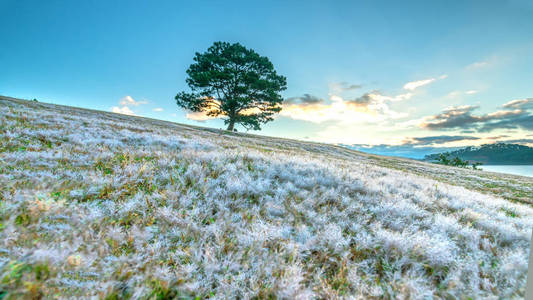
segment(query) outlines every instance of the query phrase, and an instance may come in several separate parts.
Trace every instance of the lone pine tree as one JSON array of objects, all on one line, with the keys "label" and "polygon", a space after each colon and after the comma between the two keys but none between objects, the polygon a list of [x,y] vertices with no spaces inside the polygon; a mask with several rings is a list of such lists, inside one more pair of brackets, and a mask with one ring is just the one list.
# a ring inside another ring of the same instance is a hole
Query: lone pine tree
[{"label": "lone pine tree", "polygon": [[216,117],[225,116],[224,123],[228,125],[227,130],[233,131],[236,124],[240,124],[247,129],[260,130],[260,124],[269,122],[273,120],[273,115],[281,111],[282,98],[280,92],[286,89],[286,78],[277,74],[273,65],[267,57],[261,56],[252,49],[248,49],[238,43],[216,42],[204,53],[195,53],[194,62],[188,69],[186,81],[192,92],[179,92],[175,98],[178,106],[194,112],[202,112],[209,116]]}]

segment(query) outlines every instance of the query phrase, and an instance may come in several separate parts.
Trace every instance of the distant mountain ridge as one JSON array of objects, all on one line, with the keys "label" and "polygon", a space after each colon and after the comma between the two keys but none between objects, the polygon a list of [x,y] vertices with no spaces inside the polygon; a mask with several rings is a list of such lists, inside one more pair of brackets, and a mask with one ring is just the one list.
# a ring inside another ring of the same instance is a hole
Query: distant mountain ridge
[{"label": "distant mountain ridge", "polygon": [[[443,154],[449,154],[450,157],[455,157],[472,162],[480,162],[487,165],[533,165],[533,148],[527,146],[516,144],[496,143],[494,144],[486,144],[479,146],[471,146],[450,152],[444,152]],[[436,154],[426,155],[424,158],[425,161],[435,161],[436,159],[441,153]]]}]

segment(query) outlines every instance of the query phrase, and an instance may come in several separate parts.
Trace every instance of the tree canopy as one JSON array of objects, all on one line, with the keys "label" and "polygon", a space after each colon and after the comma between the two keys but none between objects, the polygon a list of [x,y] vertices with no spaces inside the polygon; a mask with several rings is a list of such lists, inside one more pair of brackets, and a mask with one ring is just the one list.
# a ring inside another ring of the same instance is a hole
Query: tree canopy
[{"label": "tree canopy", "polygon": [[273,120],[273,115],[280,112],[283,99],[280,92],[286,89],[286,78],[277,74],[273,65],[267,57],[261,56],[252,49],[248,49],[238,43],[216,42],[204,53],[196,53],[194,59],[187,72],[188,77],[186,81],[192,92],[179,92],[175,98],[178,106],[194,112],[202,112],[209,116],[215,117],[224,116],[227,129],[233,131],[236,124],[240,124],[247,129],[260,130],[260,125]]}]

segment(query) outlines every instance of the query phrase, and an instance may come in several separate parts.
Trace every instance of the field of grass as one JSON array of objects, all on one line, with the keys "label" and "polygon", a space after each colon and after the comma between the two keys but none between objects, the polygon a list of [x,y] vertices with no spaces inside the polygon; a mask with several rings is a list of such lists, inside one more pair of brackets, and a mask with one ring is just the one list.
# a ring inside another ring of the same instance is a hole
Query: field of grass
[{"label": "field of grass", "polygon": [[0,97],[0,298],[99,298],[116,299],[215,298],[291,298],[418,299],[431,297],[453,299],[519,298],[524,296],[533,217],[533,178],[461,169],[396,158],[371,155],[329,145],[219,131],[157,120]]}]

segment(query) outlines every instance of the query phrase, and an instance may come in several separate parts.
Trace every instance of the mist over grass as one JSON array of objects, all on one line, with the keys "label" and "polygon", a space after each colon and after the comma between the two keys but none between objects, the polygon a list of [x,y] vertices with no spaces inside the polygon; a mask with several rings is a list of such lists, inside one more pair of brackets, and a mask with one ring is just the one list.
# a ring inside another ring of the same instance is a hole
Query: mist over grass
[{"label": "mist over grass", "polygon": [[[208,130],[149,119],[29,102],[0,99],[0,290],[12,297],[126,297],[146,299],[154,296],[233,298],[275,297],[284,298],[388,298],[415,299],[431,297],[518,298],[524,295],[533,215],[530,205],[444,183],[445,176],[460,178],[457,184],[477,188],[466,182],[495,182],[529,199],[531,189],[518,177],[497,177],[404,160],[396,161],[370,156],[333,146]],[[431,179],[438,170],[442,170],[442,180]]]}]

